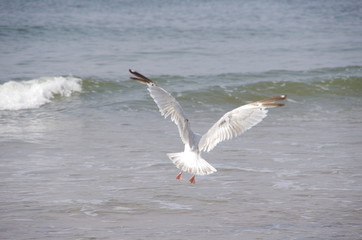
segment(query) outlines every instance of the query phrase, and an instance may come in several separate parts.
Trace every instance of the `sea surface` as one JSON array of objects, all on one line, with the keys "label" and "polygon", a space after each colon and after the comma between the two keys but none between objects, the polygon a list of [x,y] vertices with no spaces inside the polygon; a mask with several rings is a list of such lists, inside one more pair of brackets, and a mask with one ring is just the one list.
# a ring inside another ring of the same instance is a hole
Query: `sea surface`
[{"label": "sea surface", "polygon": [[[57,239],[193,239],[352,240],[362,239],[362,2],[358,0],[331,1],[263,0],[257,1],[217,0],[95,0],[81,1],[1,0],[0,5],[0,240]],[[264,121],[238,138],[218,145],[212,152],[202,155],[219,171],[211,175],[196,177],[196,184],[190,184],[186,173],[182,182],[175,179],[179,171],[167,157],[166,153],[183,151],[183,146],[176,127],[169,119],[163,119],[144,85],[130,80],[128,69],[136,70],[152,79],[175,96],[183,107],[194,131],[203,133],[226,112],[246,103],[283,94],[289,95],[284,107],[271,109]]]}]

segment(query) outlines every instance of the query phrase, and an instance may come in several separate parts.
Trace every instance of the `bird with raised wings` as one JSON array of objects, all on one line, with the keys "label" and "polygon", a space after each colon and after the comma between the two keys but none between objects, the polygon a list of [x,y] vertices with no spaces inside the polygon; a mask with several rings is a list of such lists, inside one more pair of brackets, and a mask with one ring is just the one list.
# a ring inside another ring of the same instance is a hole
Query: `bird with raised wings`
[{"label": "bird with raised wings", "polygon": [[183,172],[187,172],[193,175],[188,182],[195,184],[195,175],[206,175],[211,174],[217,171],[214,167],[209,164],[206,160],[202,158],[201,153],[210,151],[220,142],[231,139],[238,136],[259,123],[267,116],[268,108],[279,107],[285,105],[277,102],[286,99],[286,95],[282,95],[258,101],[241,106],[226,113],[202,136],[193,132],[182,108],[178,101],[168,92],[164,89],[160,87],[150,79],[137,72],[130,69],[129,72],[134,75],[131,79],[146,84],[149,92],[157,105],[161,114],[166,118],[170,116],[171,120],[177,125],[180,136],[185,147],[183,152],[173,153],[168,153],[167,156],[181,171],[175,178],[181,181]]}]

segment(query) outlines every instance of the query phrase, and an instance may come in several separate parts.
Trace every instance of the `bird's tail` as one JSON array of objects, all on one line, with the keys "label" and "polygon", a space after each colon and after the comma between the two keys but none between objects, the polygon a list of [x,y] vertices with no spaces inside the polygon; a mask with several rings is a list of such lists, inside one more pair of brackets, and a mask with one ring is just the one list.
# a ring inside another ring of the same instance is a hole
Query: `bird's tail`
[{"label": "bird's tail", "polygon": [[178,153],[168,153],[167,155],[172,162],[176,165],[176,167],[185,172],[192,173],[190,174],[197,175],[207,175],[216,172],[217,170],[198,154],[193,152],[180,152]]}]

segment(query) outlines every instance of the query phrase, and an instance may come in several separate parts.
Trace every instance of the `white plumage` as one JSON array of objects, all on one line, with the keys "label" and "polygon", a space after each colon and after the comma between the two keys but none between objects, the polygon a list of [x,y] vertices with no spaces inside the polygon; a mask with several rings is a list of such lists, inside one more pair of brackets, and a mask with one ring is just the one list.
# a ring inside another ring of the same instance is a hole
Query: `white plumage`
[{"label": "white plumage", "polygon": [[167,155],[170,159],[181,171],[176,178],[180,180],[183,172],[188,172],[194,175],[189,181],[195,184],[195,175],[207,175],[218,171],[200,156],[202,152],[209,152],[220,142],[236,137],[260,122],[267,116],[268,108],[283,106],[284,105],[276,102],[286,99],[286,95],[282,95],[248,104],[242,106],[228,112],[223,116],[202,136],[196,134],[191,130],[189,122],[185,115],[181,106],[173,96],[165,90],[157,85],[152,81],[136,71],[128,70],[137,77],[131,77],[131,79],[147,84],[149,93],[156,103],[162,115],[166,118],[170,116],[171,120],[177,125],[181,139],[185,145],[184,151],[177,153],[168,153]]}]

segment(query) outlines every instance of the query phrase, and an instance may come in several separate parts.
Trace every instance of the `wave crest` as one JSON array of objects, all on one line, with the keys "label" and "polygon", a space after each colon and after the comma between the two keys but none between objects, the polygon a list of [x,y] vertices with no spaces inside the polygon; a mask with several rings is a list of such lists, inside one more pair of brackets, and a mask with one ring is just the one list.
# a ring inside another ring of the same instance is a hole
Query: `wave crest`
[{"label": "wave crest", "polygon": [[68,97],[74,92],[80,92],[82,89],[82,82],[81,78],[56,76],[57,77],[44,77],[36,79],[18,82],[14,81],[10,81],[0,85],[0,110],[15,110],[37,108],[51,101],[56,95]]}]

